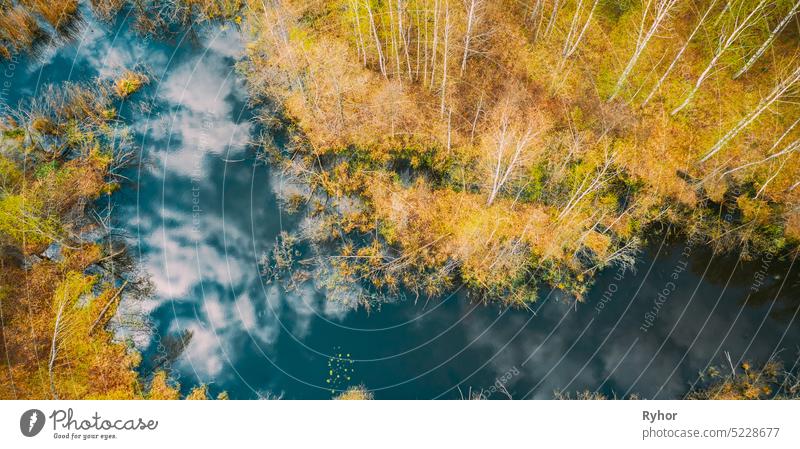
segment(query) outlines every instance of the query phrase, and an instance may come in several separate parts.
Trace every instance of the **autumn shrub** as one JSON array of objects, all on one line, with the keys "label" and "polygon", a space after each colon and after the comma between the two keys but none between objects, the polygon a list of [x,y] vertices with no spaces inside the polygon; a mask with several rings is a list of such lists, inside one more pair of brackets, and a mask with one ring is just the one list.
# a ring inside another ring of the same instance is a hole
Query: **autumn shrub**
[{"label": "autumn shrub", "polygon": [[141,357],[128,341],[120,340],[108,326],[128,290],[144,291],[141,282],[126,276],[125,270],[106,271],[100,264],[111,259],[105,242],[89,243],[79,236],[97,226],[88,216],[92,203],[115,185],[110,170],[126,153],[124,143],[107,123],[110,119],[102,112],[111,107],[110,88],[101,84],[90,87],[72,84],[42,88],[40,97],[24,103],[0,121],[0,273],[0,313],[3,317],[1,366],[9,374],[0,380],[0,399],[130,399],[148,397],[178,397],[157,375],[151,393],[145,394],[137,370]]},{"label": "autumn shrub", "polygon": [[712,366],[703,373],[703,379],[687,394],[687,399],[716,400],[745,400],[768,399],[797,399],[800,388],[796,373],[786,370],[781,362],[771,360],[757,367],[747,360],[736,367],[724,368]]},{"label": "autumn shrub", "polygon": [[149,82],[148,77],[142,73],[139,73],[131,71],[126,71],[114,81],[114,90],[118,97],[122,98],[126,98],[138,91],[141,87]]},{"label": "autumn shrub", "polygon": [[346,390],[338,395],[333,398],[339,400],[370,400],[374,398],[372,392],[368,391],[365,386],[361,385],[359,386],[354,386],[350,387]]},{"label": "autumn shrub", "polygon": [[36,42],[42,38],[45,34],[33,15],[26,8],[19,6],[0,9],[0,56],[6,59],[10,59],[12,55],[22,51],[26,51],[33,47]]}]

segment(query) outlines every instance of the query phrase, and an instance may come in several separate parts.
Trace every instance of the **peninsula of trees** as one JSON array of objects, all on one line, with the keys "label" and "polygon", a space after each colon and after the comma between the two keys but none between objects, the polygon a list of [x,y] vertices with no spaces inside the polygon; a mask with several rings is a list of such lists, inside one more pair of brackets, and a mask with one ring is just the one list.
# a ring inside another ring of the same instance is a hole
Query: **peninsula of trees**
[{"label": "peninsula of trees", "polygon": [[613,264],[631,266],[653,223],[672,224],[684,234],[721,250],[741,249],[745,257],[794,245],[800,236],[800,104],[800,49],[798,1],[704,0],[699,1],[657,0],[629,1],[583,0],[487,1],[481,0],[252,0],[246,4],[247,57],[241,64],[254,98],[269,100],[262,122],[275,124],[274,108],[291,120],[289,143],[269,151],[287,181],[282,196],[289,209],[303,206],[308,215],[300,238],[314,243],[320,255],[317,276],[329,290],[352,281],[373,286],[371,295],[340,288],[342,300],[368,305],[406,289],[420,295],[436,295],[464,282],[478,298],[522,306],[536,298],[536,286],[549,285],[581,299],[598,270]]}]

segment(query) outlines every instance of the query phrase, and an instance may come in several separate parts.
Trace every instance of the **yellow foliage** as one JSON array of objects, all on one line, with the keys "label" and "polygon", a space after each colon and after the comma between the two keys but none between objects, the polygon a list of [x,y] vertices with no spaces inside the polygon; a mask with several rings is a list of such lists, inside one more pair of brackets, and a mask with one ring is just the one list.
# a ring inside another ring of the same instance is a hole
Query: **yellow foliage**
[{"label": "yellow foliage", "polygon": [[763,366],[754,369],[750,363],[746,361],[740,365],[741,371],[722,376],[718,375],[717,369],[712,369],[712,375],[717,378],[705,387],[693,391],[686,397],[690,399],[733,400],[747,400],[770,399],[773,392],[773,387],[777,386],[782,392],[782,397],[793,397],[798,393],[793,386],[786,386],[786,374],[781,363],[773,361],[767,362]]},{"label": "yellow foliage", "polygon": [[180,393],[178,389],[168,384],[167,375],[165,371],[159,371],[154,374],[147,397],[148,399],[157,400],[175,400],[180,399]]},{"label": "yellow foliage", "polygon": [[144,74],[131,71],[126,71],[115,81],[114,86],[115,93],[121,98],[126,98],[139,90],[141,87],[149,82],[149,78]]},{"label": "yellow foliage", "polygon": [[186,400],[208,400],[207,390],[207,386],[201,385],[192,389],[188,396],[187,394]]},{"label": "yellow foliage", "polygon": [[[335,263],[345,279],[366,279],[379,287],[411,284],[414,291],[437,294],[458,276],[477,289],[492,291],[510,304],[528,300],[532,295],[517,293],[542,280],[581,296],[595,272],[610,263],[631,264],[642,230],[654,221],[675,222],[713,239],[719,249],[745,238],[756,251],[786,244],[780,233],[796,238],[798,194],[794,192],[800,169],[795,152],[774,155],[799,135],[789,127],[799,108],[791,102],[774,103],[781,113],[762,114],[726,141],[719,155],[700,164],[699,159],[754,109],[779,78],[787,78],[795,66],[790,38],[776,39],[774,58],[737,79],[721,64],[678,114],[672,111],[685,100],[715,50],[694,40],[682,50],[708,0],[693,7],[678,3],[622,81],[620,77],[636,46],[630,31],[643,15],[642,4],[605,5],[590,15],[591,4],[569,3],[550,18],[546,8],[532,11],[517,1],[484,2],[474,23],[463,4],[407,2],[311,2],[292,0],[277,4],[249,1],[244,24],[251,32],[244,69],[252,93],[279,102],[302,136],[289,151],[305,152],[303,170],[296,176],[335,200],[364,200],[363,208],[336,216],[334,232],[369,234],[376,223],[383,244],[371,244],[364,261]],[[720,203],[760,225],[762,236],[713,214],[712,203]],[[730,16],[719,4],[710,10],[717,23],[706,32],[714,35],[728,31]],[[737,45],[722,60],[744,59]],[[742,186],[759,185],[759,200]],[[764,14],[782,17],[783,5]],[[786,131],[784,143],[773,148],[777,136]]]},{"label": "yellow foliage", "polygon": [[368,391],[365,386],[362,385],[358,386],[352,386],[334,398],[336,400],[370,400],[374,398],[372,392]]}]

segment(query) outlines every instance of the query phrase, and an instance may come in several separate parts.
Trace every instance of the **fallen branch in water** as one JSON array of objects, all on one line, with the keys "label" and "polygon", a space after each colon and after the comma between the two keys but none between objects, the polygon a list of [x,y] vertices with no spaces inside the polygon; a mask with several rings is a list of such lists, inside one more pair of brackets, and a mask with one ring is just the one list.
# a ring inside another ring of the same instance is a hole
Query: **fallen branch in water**
[{"label": "fallen branch in water", "polygon": [[104,307],[96,319],[92,324],[89,329],[88,334],[91,335],[95,328],[103,317],[110,307],[116,300],[120,295],[128,283],[130,281],[126,280]]}]

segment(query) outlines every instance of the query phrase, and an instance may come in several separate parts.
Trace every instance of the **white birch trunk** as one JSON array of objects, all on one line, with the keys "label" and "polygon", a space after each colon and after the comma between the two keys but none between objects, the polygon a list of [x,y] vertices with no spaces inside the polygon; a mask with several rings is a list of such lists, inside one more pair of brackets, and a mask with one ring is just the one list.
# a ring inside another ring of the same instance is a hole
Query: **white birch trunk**
[{"label": "white birch trunk", "polygon": [[699,162],[704,162],[712,157],[731,140],[739,134],[744,129],[748,126],[766,110],[779,99],[795,84],[800,80],[800,64],[786,79],[781,82],[765,97],[761,100],[756,108],[744,117],[731,129],[721,138],[717,142],[703,157]]},{"label": "white birch trunk", "polygon": [[467,20],[467,26],[465,35],[464,40],[464,49],[460,72],[462,76],[466,68],[470,45],[471,34],[475,18],[476,8],[478,0],[470,0],[468,11]]},{"label": "white birch trunk", "polygon": [[357,1],[353,0],[351,4],[355,18],[354,26],[357,32],[357,43],[360,47],[360,51],[363,61],[363,65],[366,66],[367,64],[367,51],[365,43],[361,29],[360,19],[360,15]]},{"label": "white birch trunk", "polygon": [[797,12],[800,7],[800,1],[797,1],[790,11],[772,31],[767,39],[759,48],[756,52],[738,72],[732,77],[736,79],[749,70],[756,61],[760,58],[775,39],[787,25],[791,19]]},{"label": "white birch trunk", "polygon": [[761,0],[751,12],[741,21],[736,20],[734,28],[728,36],[721,36],[719,44],[712,59],[697,80],[694,86],[685,99],[681,104],[671,112],[671,115],[675,115],[687,106],[691,101],[703,83],[710,75],[716,64],[725,51],[740,37],[742,33],[754,23],[757,16],[762,10],[766,0]]},{"label": "white birch trunk", "polygon": [[[794,128],[800,121],[799,117],[793,124],[788,127],[785,131],[775,142],[772,146],[767,152],[768,154],[775,149],[783,140]],[[753,162],[747,163],[729,170],[723,173],[722,176],[724,176],[735,172],[763,162],[767,161],[772,157],[768,157],[760,161]]]},{"label": "white birch trunk", "polygon": [[693,38],[704,22],[716,3],[717,0],[713,0],[704,14],[701,18],[684,44],[678,52],[665,72],[642,103],[643,106],[647,104],[657,92],[665,80],[669,75],[688,47]]},{"label": "white birch trunk", "polygon": [[589,14],[583,26],[578,34],[573,39],[573,35],[577,32],[578,21],[581,10],[582,0],[579,0],[578,7],[576,10],[569,33],[565,42],[564,50],[562,56],[562,64],[576,51],[591,22],[595,10],[600,0],[595,0],[589,12]]},{"label": "white birch trunk", "polygon": [[546,38],[549,36],[558,16],[558,11],[560,3],[560,0],[555,0],[554,3],[553,8],[544,34]]},{"label": "white birch trunk", "polygon": [[449,9],[447,1],[445,1],[445,14],[444,37],[443,67],[443,72],[440,97],[440,114],[443,118],[445,111],[445,103],[446,89],[448,66],[448,46],[450,30],[449,15]]},{"label": "white birch trunk", "polygon": [[439,0],[434,0],[434,13],[433,36],[432,49],[431,62],[430,89],[434,89],[433,88],[435,81],[436,61],[437,57],[438,33]]},{"label": "white birch trunk", "polygon": [[657,0],[652,23],[646,33],[644,31],[645,23],[653,0],[649,0],[644,10],[637,40],[634,52],[625,68],[618,79],[613,92],[609,100],[613,100],[617,96],[647,45],[652,38],[661,27],[663,23],[669,16],[672,9],[678,0]]},{"label": "white birch trunk", "polygon": [[378,54],[379,63],[379,67],[383,76],[388,79],[385,62],[379,37],[370,5],[368,0],[365,3],[369,18],[371,30],[374,38],[376,47]]}]

